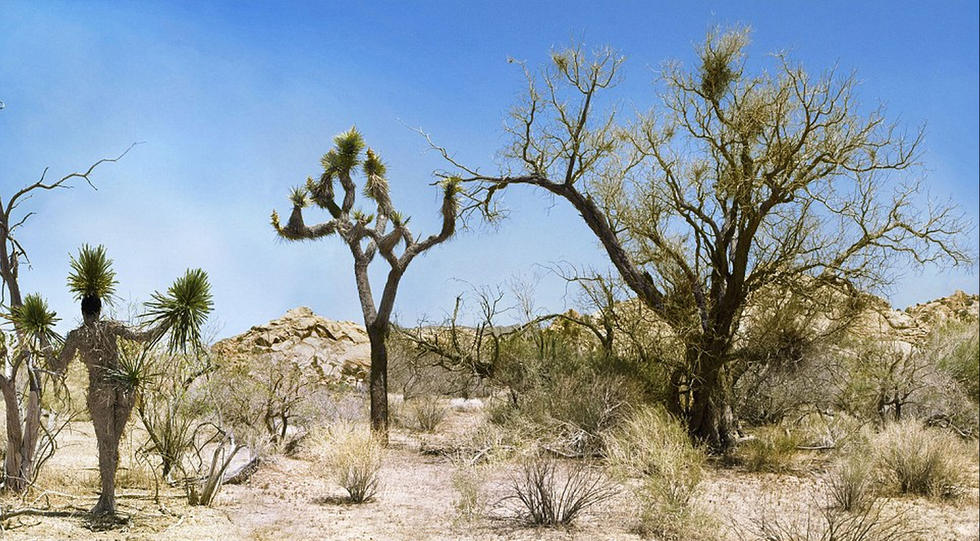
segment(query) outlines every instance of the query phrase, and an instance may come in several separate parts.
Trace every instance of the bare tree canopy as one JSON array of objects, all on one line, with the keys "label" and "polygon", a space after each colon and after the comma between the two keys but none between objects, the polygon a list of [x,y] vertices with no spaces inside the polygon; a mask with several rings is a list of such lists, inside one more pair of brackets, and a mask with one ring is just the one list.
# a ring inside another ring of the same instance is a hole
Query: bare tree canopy
[{"label": "bare tree canopy", "polygon": [[500,214],[495,195],[513,185],[534,185],[568,201],[584,218],[628,287],[686,343],[686,368],[672,377],[677,393],[675,412],[686,419],[692,435],[718,450],[730,447],[736,431],[731,411],[729,362],[735,357],[735,339],[744,310],[754,293],[773,285],[808,297],[827,290],[856,299],[861,291],[883,287],[903,264],[971,264],[972,256],[961,247],[962,235],[970,226],[953,205],[930,202],[920,209],[919,152],[923,130],[908,133],[887,120],[881,107],[863,114],[855,96],[856,79],[832,69],[814,77],[783,54],[774,55],[771,67],[751,74],[746,68],[747,29],[711,32],[697,51],[700,65],[690,69],[677,62],[667,63],[660,76],[664,87],[657,107],[627,123],[619,121],[616,110],[600,102],[603,93],[617,82],[623,58],[608,48],[589,55],[579,48],[553,52],[551,65],[538,74],[525,68],[529,91],[512,113],[506,170],[490,175],[459,163],[441,149],[463,180],[481,187],[471,206],[492,218]]}]

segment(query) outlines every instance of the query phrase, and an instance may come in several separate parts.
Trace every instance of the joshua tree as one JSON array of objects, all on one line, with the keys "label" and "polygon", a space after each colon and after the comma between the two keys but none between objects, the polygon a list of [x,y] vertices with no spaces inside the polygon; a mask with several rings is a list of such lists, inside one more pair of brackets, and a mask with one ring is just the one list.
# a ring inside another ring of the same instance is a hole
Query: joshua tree
[{"label": "joshua tree", "polygon": [[[166,294],[154,293],[144,317],[148,328],[134,329],[118,321],[100,318],[103,301],[110,301],[117,282],[104,248],[85,245],[71,261],[71,272],[68,279],[69,288],[81,302],[83,324],[68,334],[59,353],[51,356],[51,369],[57,373],[63,372],[77,353],[88,368],[89,382],[87,401],[97,437],[101,483],[100,498],[92,510],[92,515],[114,515],[116,510],[114,496],[115,476],[118,464],[118,444],[135,403],[137,389],[146,377],[142,355],[123,355],[120,340],[135,342],[145,348],[151,347],[169,332],[168,348],[172,351],[185,350],[188,344],[198,347],[200,340],[200,329],[212,307],[210,288],[206,274],[200,269],[189,270],[174,282]],[[51,327],[23,317],[22,324],[40,334]]]},{"label": "joshua tree", "polygon": [[[17,238],[18,231],[34,216],[33,212],[22,213],[21,205],[36,194],[71,187],[73,182],[80,179],[92,186],[91,176],[99,165],[119,161],[132,147],[132,145],[117,157],[100,159],[83,171],[70,173],[57,179],[47,180],[48,169],[44,169],[39,179],[8,195],[7,199],[0,198],[0,278],[4,284],[0,291],[0,301],[14,325],[13,334],[15,341],[4,343],[0,351],[3,367],[0,377],[0,390],[4,399],[6,422],[6,453],[4,459],[4,490],[20,492],[27,488],[36,475],[36,454],[40,439],[42,375],[41,367],[34,361],[37,347],[44,348],[55,336],[47,332],[56,321],[54,313],[49,311],[45,301],[38,295],[24,296],[20,288],[19,275],[22,263],[30,263],[24,247]],[[18,378],[20,373],[26,373],[27,384],[23,402],[18,397]],[[40,327],[25,329],[18,321],[31,321],[39,323]]]},{"label": "joshua tree", "polygon": [[692,71],[670,62],[663,72],[662,106],[631,124],[618,124],[614,111],[601,105],[600,95],[617,81],[622,59],[607,49],[591,59],[578,48],[552,54],[553,66],[540,77],[528,71],[529,95],[515,111],[511,146],[504,151],[514,169],[486,175],[446,157],[484,190],[485,213],[494,214],[494,196],[516,185],[528,185],[566,200],[582,217],[629,288],[665,323],[685,350],[672,379],[671,410],[685,420],[692,436],[721,451],[734,444],[735,428],[731,390],[740,353],[739,328],[753,295],[771,286],[808,298],[824,297],[841,306],[861,297],[859,291],[889,283],[890,271],[905,264],[964,263],[971,259],[957,244],[965,226],[954,208],[939,203],[916,209],[918,185],[913,176],[922,132],[906,136],[878,110],[863,115],[855,102],[855,79],[829,72],[817,78],[778,54],[772,71],[746,74],[743,56],[748,32],[712,33],[698,52],[698,66]]},{"label": "joshua tree", "polygon": [[[336,234],[348,245],[354,260],[354,273],[365,325],[371,348],[370,386],[371,429],[386,442],[388,430],[387,373],[387,352],[385,342],[399,284],[411,261],[418,255],[450,238],[454,233],[458,211],[457,200],[459,181],[451,178],[443,181],[442,224],[440,232],[423,239],[414,237],[407,226],[409,220],[396,211],[391,201],[385,167],[376,153],[369,149],[361,156],[365,146],[361,135],[354,128],[335,137],[335,146],[321,160],[324,171],[317,181],[308,178],[305,187],[295,187],[290,197],[293,207],[288,223],[283,227],[276,211],[271,216],[272,225],[281,237],[288,240],[315,239]],[[378,253],[388,263],[389,269],[380,302],[376,306],[367,268]],[[355,209],[356,187],[352,177],[359,165],[365,177],[364,195],[376,204],[376,213],[370,215]],[[311,226],[304,224],[303,211],[311,202],[331,215],[327,221]],[[334,180],[338,180],[343,192],[343,200],[338,204],[335,197]],[[404,245],[400,255],[395,252],[399,244]]]}]

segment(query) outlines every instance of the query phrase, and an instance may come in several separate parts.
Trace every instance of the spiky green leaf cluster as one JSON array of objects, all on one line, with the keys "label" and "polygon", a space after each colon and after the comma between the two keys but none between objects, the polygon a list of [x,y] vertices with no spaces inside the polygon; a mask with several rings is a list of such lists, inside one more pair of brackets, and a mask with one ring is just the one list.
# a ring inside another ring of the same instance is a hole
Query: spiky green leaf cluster
[{"label": "spiky green leaf cluster", "polygon": [[364,174],[368,177],[375,176],[384,177],[386,173],[386,167],[377,154],[373,150],[369,148],[366,153],[366,158],[363,167]]},{"label": "spiky green leaf cluster", "polygon": [[322,157],[321,163],[326,171],[331,172],[342,172],[349,173],[353,168],[357,166],[360,160],[360,155],[364,148],[364,143],[363,138],[356,128],[352,127],[351,129],[338,135],[334,138],[335,148],[331,150]]},{"label": "spiky green leaf cluster", "polygon": [[[292,189],[289,198],[290,200],[296,208],[304,208],[308,206],[308,193],[306,188],[297,186]],[[308,183],[312,183],[312,179],[308,178]]]},{"label": "spiky green leaf cluster", "polygon": [[90,296],[95,296],[106,302],[111,302],[116,287],[115,273],[111,268],[112,260],[108,258],[104,246],[100,245],[94,248],[85,243],[79,250],[77,257],[71,255],[70,262],[71,271],[68,277],[68,287],[75,295],[75,301]]},{"label": "spiky green leaf cluster", "polygon": [[104,374],[106,379],[114,383],[129,393],[141,393],[159,374],[154,372],[154,365],[149,354],[149,348],[144,347],[140,344],[116,338],[119,355],[116,365],[106,369]]},{"label": "spiky green leaf cluster", "polygon": [[374,218],[374,214],[367,214],[362,211],[358,209],[353,211],[352,216],[355,221],[363,224],[370,223]]},{"label": "spiky green leaf cluster", "polygon": [[397,227],[408,224],[412,217],[404,217],[401,213],[397,211],[393,211],[389,216],[393,224]]},{"label": "spiky green leaf cluster", "polygon": [[325,173],[317,182],[308,177],[306,184],[306,189],[313,201],[321,208],[327,208],[332,201],[334,196],[333,181],[332,175]]},{"label": "spiky green leaf cluster", "polygon": [[35,345],[39,345],[45,342],[57,342],[60,338],[54,330],[54,326],[59,320],[54,311],[50,310],[46,301],[38,294],[34,293],[26,296],[21,305],[12,307],[10,314],[6,316],[15,326],[22,333]]},{"label": "spiky green leaf cluster", "polygon": [[463,191],[462,180],[458,177],[447,177],[440,184],[444,190],[445,195],[449,197],[454,197]]},{"label": "spiky green leaf cluster", "polygon": [[145,303],[148,310],[145,316],[152,325],[163,323],[169,330],[168,350],[172,352],[187,352],[187,346],[199,347],[201,343],[201,330],[213,306],[212,297],[207,275],[202,269],[188,269],[183,277],[179,278],[171,285],[166,294],[155,292],[152,296],[152,301]]}]

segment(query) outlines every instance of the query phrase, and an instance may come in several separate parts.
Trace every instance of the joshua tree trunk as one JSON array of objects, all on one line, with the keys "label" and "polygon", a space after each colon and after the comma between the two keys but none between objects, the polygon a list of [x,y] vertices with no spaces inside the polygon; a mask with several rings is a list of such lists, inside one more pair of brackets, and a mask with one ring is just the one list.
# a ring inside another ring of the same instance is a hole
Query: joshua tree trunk
[{"label": "joshua tree trunk", "polygon": [[370,390],[370,417],[372,431],[387,442],[388,426],[387,366],[388,360],[385,339],[387,325],[382,328],[376,324],[366,326],[371,346],[371,361],[369,378]]}]

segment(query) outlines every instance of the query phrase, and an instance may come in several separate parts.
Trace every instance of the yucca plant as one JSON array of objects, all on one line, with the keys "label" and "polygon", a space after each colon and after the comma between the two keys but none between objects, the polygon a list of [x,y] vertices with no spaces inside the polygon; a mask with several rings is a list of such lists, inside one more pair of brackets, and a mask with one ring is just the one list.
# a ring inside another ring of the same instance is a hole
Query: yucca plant
[{"label": "yucca plant", "polygon": [[29,341],[32,348],[37,348],[46,343],[55,343],[60,341],[60,337],[54,330],[55,324],[60,320],[54,311],[50,310],[46,301],[37,293],[26,296],[20,306],[13,306],[9,315],[6,316]]},{"label": "yucca plant", "polygon": [[207,274],[202,269],[188,269],[183,277],[178,278],[168,290],[167,295],[156,292],[152,295],[152,301],[145,303],[148,310],[144,316],[151,325],[161,324],[170,329],[168,348],[170,352],[186,352],[188,344],[199,348],[201,341],[201,329],[213,306]]},{"label": "yucca plant", "polygon": [[100,311],[102,302],[111,304],[117,282],[115,273],[112,269],[112,260],[108,258],[106,251],[102,244],[94,248],[85,243],[80,249],[77,256],[70,256],[70,263],[71,271],[68,277],[68,287],[75,295],[75,300],[81,300],[83,312],[91,313]]},{"label": "yucca plant", "polygon": [[158,374],[154,372],[154,365],[148,349],[139,344],[121,341],[117,337],[117,346],[119,354],[117,362],[114,366],[107,367],[104,373],[106,379],[116,384],[123,390],[137,395],[150,384]]}]

